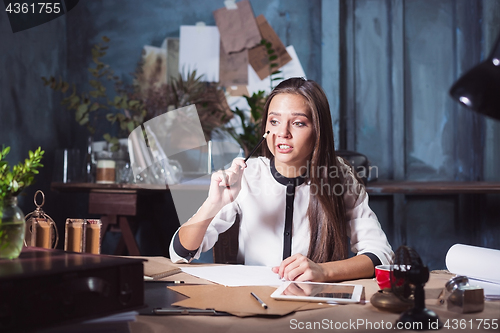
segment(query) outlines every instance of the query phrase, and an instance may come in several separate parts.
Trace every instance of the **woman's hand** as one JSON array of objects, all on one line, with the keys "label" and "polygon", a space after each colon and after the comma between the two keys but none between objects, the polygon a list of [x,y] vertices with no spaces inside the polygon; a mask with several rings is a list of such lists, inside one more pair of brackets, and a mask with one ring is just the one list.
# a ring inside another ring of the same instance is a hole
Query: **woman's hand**
[{"label": "woman's hand", "polygon": [[231,167],[225,170],[218,171],[212,174],[207,202],[220,208],[234,201],[239,193],[241,188],[241,180],[246,164],[243,159],[239,158],[233,160]]},{"label": "woman's hand", "polygon": [[272,268],[273,272],[278,274],[281,279],[292,281],[310,281],[321,282],[326,280],[326,276],[325,272],[323,268],[320,264],[315,263],[303,255],[301,254],[295,254],[282,261],[280,266]]}]

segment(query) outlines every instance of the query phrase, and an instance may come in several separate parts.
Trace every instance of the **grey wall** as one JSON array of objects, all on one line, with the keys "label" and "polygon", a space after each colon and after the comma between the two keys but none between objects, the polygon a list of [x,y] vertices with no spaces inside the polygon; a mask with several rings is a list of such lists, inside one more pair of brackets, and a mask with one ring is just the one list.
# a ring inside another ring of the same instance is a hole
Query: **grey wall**
[{"label": "grey wall", "polygon": [[72,198],[50,191],[55,154],[57,148],[79,148],[78,137],[82,135],[84,143],[86,135],[85,131],[76,124],[72,115],[59,107],[60,97],[43,86],[41,77],[55,74],[65,77],[67,73],[67,42],[66,17],[63,16],[38,27],[13,34],[6,14],[3,10],[0,15],[0,145],[11,146],[11,151],[7,158],[11,164],[16,164],[28,157],[28,150],[34,150],[40,145],[46,152],[42,161],[43,167],[35,179],[36,183],[23,192],[18,201],[25,215],[34,210],[33,196],[37,189],[42,189],[46,196],[46,202],[43,208],[58,224],[61,234],[64,218],[78,215],[86,206],[86,196],[76,195]]},{"label": "grey wall", "polygon": [[[255,15],[263,14],[286,45],[294,45],[308,78],[318,81],[324,87],[331,104],[337,147],[351,149],[366,154],[379,169],[381,179],[417,180],[500,180],[497,167],[500,154],[500,125],[464,109],[449,98],[447,92],[452,83],[462,73],[485,57],[500,30],[500,4],[496,0],[251,0]],[[178,37],[180,24],[192,25],[199,21],[214,25],[212,11],[223,6],[223,1],[188,0],[183,1],[163,0],[138,1],[82,0],[71,12],[53,21],[23,32],[12,34],[5,12],[0,13],[0,143],[12,146],[11,162],[24,159],[27,151],[41,145],[46,151],[45,165],[35,185],[28,189],[20,204],[25,213],[34,209],[31,198],[36,189],[41,188],[48,194],[46,210],[61,227],[66,217],[85,216],[87,203],[84,195],[63,195],[49,191],[55,150],[59,148],[85,148],[86,130],[75,123],[72,114],[59,105],[61,96],[42,86],[40,76],[59,75],[83,88],[87,87],[87,68],[91,65],[90,48],[104,35],[111,38],[109,53],[103,58],[125,82],[129,82],[144,45],[160,46],[165,37]],[[444,268],[445,251],[456,242],[499,248],[500,225],[496,222],[499,213],[498,196],[458,195],[447,196],[371,196],[372,205],[387,232],[394,248],[404,243],[414,246],[431,268]],[[148,247],[151,254],[164,254],[165,247]],[[147,230],[154,230],[147,224],[139,234],[147,239]]]},{"label": "grey wall", "polygon": [[[500,2],[467,0],[348,0],[339,2],[340,17],[339,40],[341,58],[339,88],[340,147],[364,153],[378,169],[380,178],[400,180],[436,180],[455,181],[498,180],[498,123],[463,108],[449,97],[448,90],[458,77],[487,56],[500,30]],[[405,244],[415,248],[431,268],[444,268],[444,258],[449,247],[455,243],[463,243],[500,249],[500,225],[495,221],[498,214],[498,195],[457,195],[437,196],[397,195],[371,197],[372,204],[389,235],[393,248]]]}]

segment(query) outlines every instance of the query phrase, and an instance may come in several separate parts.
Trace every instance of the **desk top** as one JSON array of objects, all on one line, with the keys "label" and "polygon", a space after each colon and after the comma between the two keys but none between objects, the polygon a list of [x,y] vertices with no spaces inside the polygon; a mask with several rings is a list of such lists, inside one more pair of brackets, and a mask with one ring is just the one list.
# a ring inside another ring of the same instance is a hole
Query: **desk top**
[{"label": "desk top", "polygon": [[[435,195],[458,194],[483,194],[500,193],[500,182],[482,182],[428,181],[378,181],[367,184],[366,190],[369,194],[378,195],[402,194],[413,195]],[[159,191],[165,191],[169,189],[167,185],[162,185],[144,184],[140,185],[134,184],[107,184],[85,183],[63,183],[55,182],[51,184],[51,189],[63,192],[100,192],[129,193]],[[175,185],[176,189],[184,190],[207,191],[209,186],[209,179],[205,178],[201,178],[177,185]]]},{"label": "desk top", "polygon": [[[400,314],[391,313],[379,310],[369,303],[363,304],[340,305],[329,308],[304,311],[298,311],[288,316],[271,318],[263,317],[207,316],[137,316],[137,321],[130,323],[131,332],[244,332],[279,332],[302,331],[340,331],[348,329],[349,331],[366,332],[389,331],[389,325],[393,327]],[[425,288],[426,292],[426,307],[438,314],[440,320],[451,328],[455,325],[464,325],[468,328],[462,331],[487,332],[499,331],[492,328],[493,319],[500,328],[500,301],[485,301],[485,310],[479,313],[467,314],[457,314],[446,309],[446,304],[442,305],[438,303],[437,298],[444,285],[453,275],[446,272],[440,271],[431,273],[431,277]],[[374,279],[364,279],[347,282],[364,285],[367,301],[379,288]],[[162,279],[164,281],[184,280],[188,283],[193,282],[187,273],[179,273]],[[316,329],[307,329],[308,325],[316,325]],[[390,331],[399,332],[404,330],[392,329]],[[486,328],[485,322],[489,323],[490,329]]]}]

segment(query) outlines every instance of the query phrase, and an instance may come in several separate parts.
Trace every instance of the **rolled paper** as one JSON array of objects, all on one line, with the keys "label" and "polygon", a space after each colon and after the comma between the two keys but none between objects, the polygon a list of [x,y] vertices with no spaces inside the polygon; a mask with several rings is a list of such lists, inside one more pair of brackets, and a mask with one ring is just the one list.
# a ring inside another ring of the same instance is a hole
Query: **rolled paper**
[{"label": "rolled paper", "polygon": [[446,265],[448,270],[452,273],[459,275],[464,275],[470,278],[472,278],[500,284],[500,250],[492,249],[461,244],[454,244],[448,251],[446,257]]}]

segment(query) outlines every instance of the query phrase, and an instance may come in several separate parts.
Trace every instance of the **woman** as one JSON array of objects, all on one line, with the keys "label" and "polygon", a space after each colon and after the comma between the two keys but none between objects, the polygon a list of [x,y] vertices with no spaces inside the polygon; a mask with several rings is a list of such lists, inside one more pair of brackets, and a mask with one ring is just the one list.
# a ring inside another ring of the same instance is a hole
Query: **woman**
[{"label": "woman", "polygon": [[[208,197],[195,215],[178,230],[170,245],[170,257],[175,262],[187,262],[214,246],[219,234],[227,230],[238,216],[240,220],[238,257],[246,264],[273,266],[273,271],[283,279],[301,281],[337,281],[373,277],[375,265],[391,263],[392,251],[375,215],[368,206],[368,197],[362,185],[344,160],[335,156],[330,112],[327,99],[320,86],[313,81],[300,78],[291,78],[280,83],[270,95],[264,109],[262,125],[263,133],[269,131],[265,156],[248,160],[246,165],[242,159],[235,159],[228,170],[216,172],[212,176]],[[348,237],[350,238],[352,251],[356,253],[356,257],[348,258]]]}]

